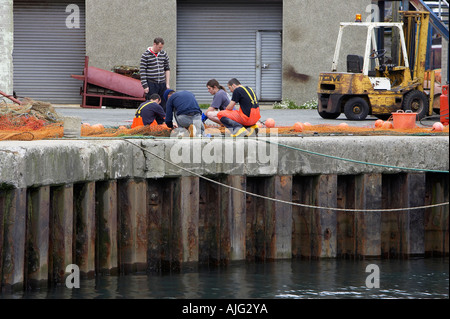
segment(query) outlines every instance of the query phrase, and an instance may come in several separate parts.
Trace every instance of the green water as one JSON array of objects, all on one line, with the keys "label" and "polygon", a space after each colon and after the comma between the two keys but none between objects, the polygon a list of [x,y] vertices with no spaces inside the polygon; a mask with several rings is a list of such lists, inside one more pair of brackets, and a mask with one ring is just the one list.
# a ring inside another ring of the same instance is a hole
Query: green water
[{"label": "green water", "polygon": [[[412,299],[420,298],[449,299],[449,257],[445,258],[419,258],[404,260],[366,260],[362,261],[342,260],[299,260],[262,263],[238,263],[218,268],[203,268],[183,273],[160,275],[137,274],[124,276],[104,276],[90,280],[81,280],[80,289],[69,289],[63,286],[26,292],[17,292],[13,294],[2,294],[0,298],[13,299],[74,299],[172,299],[283,299],[299,299],[304,298],[321,299],[325,298],[332,299],[383,299],[387,298]],[[368,264],[375,264],[379,269],[379,288],[368,288],[365,282],[370,273],[365,271]]]}]

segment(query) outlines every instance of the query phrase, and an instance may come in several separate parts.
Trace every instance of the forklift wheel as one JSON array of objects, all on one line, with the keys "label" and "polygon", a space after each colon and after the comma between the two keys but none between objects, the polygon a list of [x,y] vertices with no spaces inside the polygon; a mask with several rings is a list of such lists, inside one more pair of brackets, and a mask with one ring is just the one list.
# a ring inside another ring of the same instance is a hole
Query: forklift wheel
[{"label": "forklift wheel", "polygon": [[402,107],[404,111],[410,110],[414,113],[417,113],[417,116],[419,120],[423,118],[427,115],[429,108],[429,103],[428,96],[424,93],[418,90],[414,90],[409,92],[404,96],[403,105]]},{"label": "forklift wheel", "polygon": [[348,120],[363,120],[368,116],[369,112],[369,106],[365,99],[361,97],[353,97],[346,102],[344,106],[344,112]]},{"label": "forklift wheel", "polygon": [[341,113],[329,113],[325,111],[318,111],[319,115],[324,119],[335,119],[339,117]]}]

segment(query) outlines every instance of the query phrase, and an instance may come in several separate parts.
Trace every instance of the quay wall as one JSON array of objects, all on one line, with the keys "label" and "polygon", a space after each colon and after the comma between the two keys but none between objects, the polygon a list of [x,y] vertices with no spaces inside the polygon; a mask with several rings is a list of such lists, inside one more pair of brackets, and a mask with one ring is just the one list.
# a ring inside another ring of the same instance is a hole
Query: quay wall
[{"label": "quay wall", "polygon": [[389,136],[275,137],[254,139],[136,139],[70,139],[24,142],[0,142],[0,276],[2,290],[21,289],[50,284],[64,284],[68,265],[77,264],[83,276],[140,272],[177,272],[203,265],[225,265],[233,261],[267,261],[296,258],[406,258],[410,256],[448,256],[448,219],[449,211],[448,200],[449,136]]}]

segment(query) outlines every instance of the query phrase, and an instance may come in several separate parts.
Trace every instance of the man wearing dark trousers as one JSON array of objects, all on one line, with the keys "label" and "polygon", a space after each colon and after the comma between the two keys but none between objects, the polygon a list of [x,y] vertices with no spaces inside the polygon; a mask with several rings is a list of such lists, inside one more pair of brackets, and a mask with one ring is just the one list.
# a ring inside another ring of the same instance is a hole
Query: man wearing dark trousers
[{"label": "man wearing dark trousers", "polygon": [[[170,64],[169,57],[166,51],[163,50],[164,44],[164,40],[158,37],[154,39],[153,46],[148,48],[142,55],[140,62],[140,70],[141,82],[144,89],[144,93],[146,94],[146,100],[149,100],[150,96],[155,93],[162,97],[165,91],[170,88]],[[161,105],[165,111],[166,101],[162,100]]]}]

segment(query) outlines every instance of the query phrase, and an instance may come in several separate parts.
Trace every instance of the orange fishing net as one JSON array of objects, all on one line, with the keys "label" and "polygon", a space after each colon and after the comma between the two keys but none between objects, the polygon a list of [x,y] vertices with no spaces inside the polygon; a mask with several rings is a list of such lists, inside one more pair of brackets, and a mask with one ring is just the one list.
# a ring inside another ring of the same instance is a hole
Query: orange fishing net
[{"label": "orange fishing net", "polygon": [[[7,140],[27,141],[60,138],[64,138],[64,128],[63,119],[55,111],[49,102],[37,102],[29,99],[24,101],[22,105],[0,105],[0,141]],[[268,128],[263,125],[259,128],[260,135],[270,136],[275,134],[279,136],[310,136],[321,135],[325,136],[356,135],[364,136],[377,135],[449,135],[449,127],[445,126],[442,131],[437,131],[431,127],[417,127],[410,129],[398,129],[392,128],[388,125],[377,127],[373,125],[363,127],[355,126],[350,126],[344,123],[337,125],[311,125],[307,123],[297,124],[293,126],[276,126],[272,128]],[[165,125],[155,125],[132,128],[123,126],[116,128],[106,128],[100,124],[90,125],[85,123],[81,127],[81,137],[97,138],[119,138],[129,136],[143,136],[170,137],[172,130]],[[213,131],[212,135],[227,133],[224,127],[216,125],[206,125],[206,133]],[[388,120],[386,124],[393,124]]]}]

